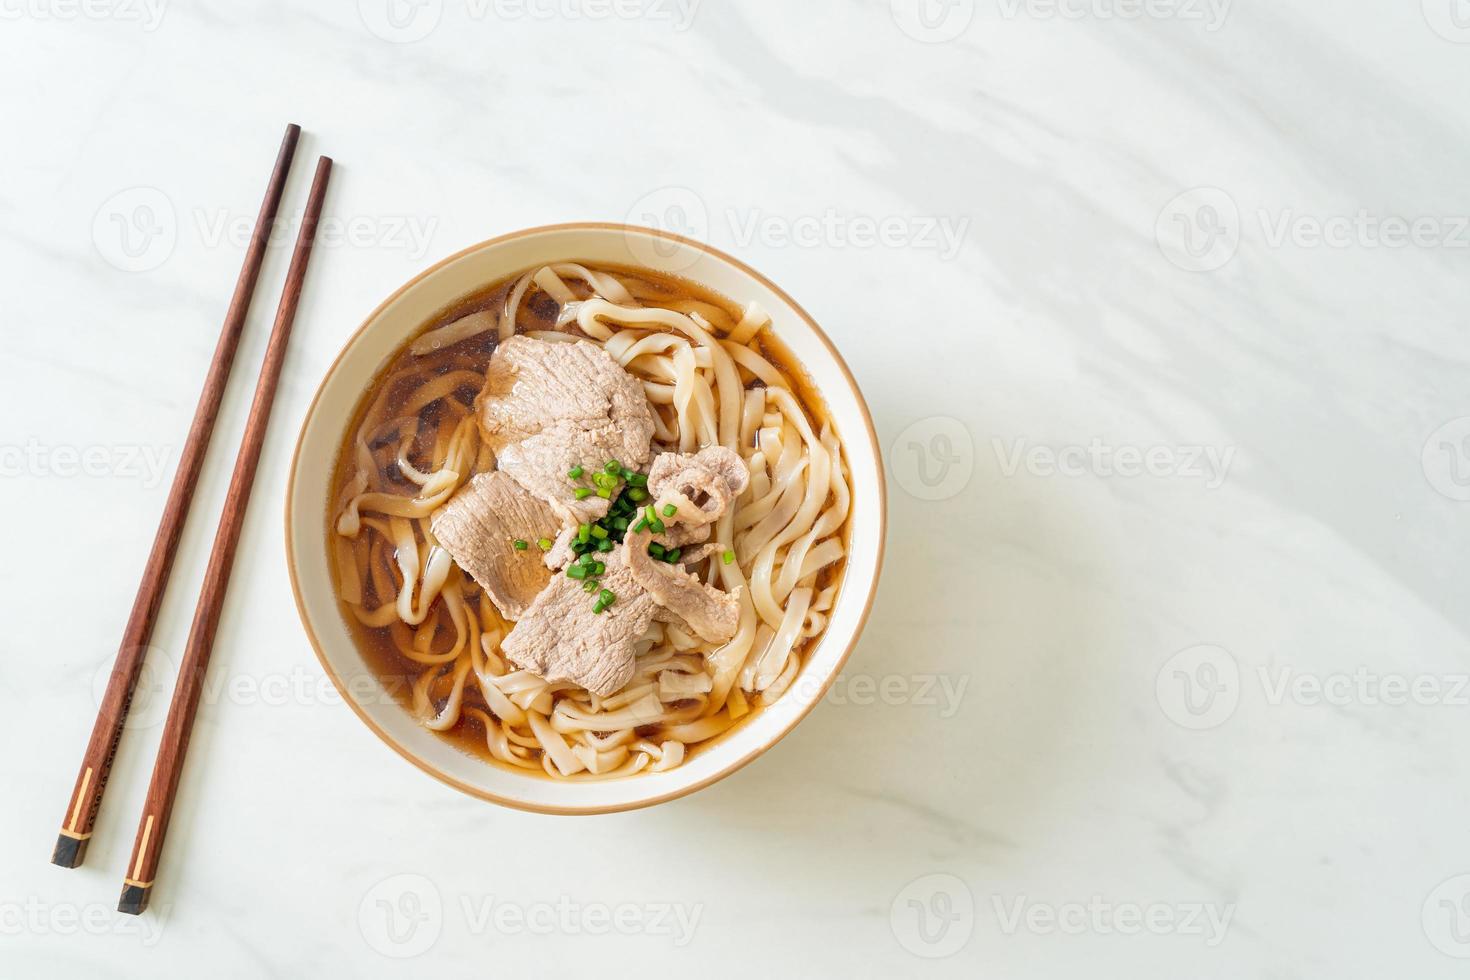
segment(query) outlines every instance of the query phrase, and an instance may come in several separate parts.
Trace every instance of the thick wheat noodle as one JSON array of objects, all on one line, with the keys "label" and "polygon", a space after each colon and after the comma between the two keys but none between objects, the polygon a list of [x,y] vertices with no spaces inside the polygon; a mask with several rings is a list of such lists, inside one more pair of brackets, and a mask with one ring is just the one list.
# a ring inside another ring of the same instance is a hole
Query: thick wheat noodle
[{"label": "thick wheat noodle", "polygon": [[[838,584],[817,585],[818,574],[846,556],[841,534],[851,501],[838,440],[827,426],[816,435],[784,371],[749,344],[770,322],[758,306],[749,303],[738,320],[716,305],[573,262],[530,269],[509,286],[499,310],[469,314],[420,337],[413,348],[425,354],[409,368],[385,380],[357,427],[347,476],[333,500],[339,534],[333,545],[339,596],[359,623],[387,630],[400,657],[419,666],[412,688],[413,708],[427,728],[445,732],[466,721],[480,724],[489,757],[507,765],[577,780],[613,778],[682,765],[690,746],[712,739],[789,687],[800,669],[802,645],[824,629]],[[739,451],[751,470],[750,487],[711,529],[717,551],[733,549],[736,562],[707,561],[702,577],[739,595],[740,613],[734,638],[713,648],[677,624],[655,623],[640,643],[634,675],[624,689],[604,699],[566,682],[554,684],[506,662],[499,645],[512,628],[436,544],[428,519],[472,474],[494,468],[493,453],[481,442],[472,410],[459,395],[484,381],[472,358],[445,349],[497,328],[501,340],[517,331],[521,310],[534,289],[559,305],[558,329],[526,331],[549,340],[592,339],[639,379],[654,410],[656,443],[690,452],[715,443]],[[383,475],[390,464],[417,493],[403,494]],[[388,393],[412,390],[390,420]],[[424,409],[442,401],[432,432],[422,423]]]}]

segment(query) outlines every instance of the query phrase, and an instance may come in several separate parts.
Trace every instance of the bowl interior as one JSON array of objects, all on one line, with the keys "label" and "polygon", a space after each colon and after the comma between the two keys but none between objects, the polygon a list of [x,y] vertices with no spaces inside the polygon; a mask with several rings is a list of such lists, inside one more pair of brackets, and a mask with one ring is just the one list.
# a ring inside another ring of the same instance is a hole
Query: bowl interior
[{"label": "bowl interior", "polygon": [[[606,812],[657,803],[705,786],[760,754],[799,721],[823,694],[852,648],[871,604],[881,558],[884,523],[884,486],[875,434],[857,385],[827,338],[788,296],[738,261],[692,241],[616,225],[565,225],[519,232],[475,246],[436,265],[394,294],[369,317],[332,366],[308,412],[296,451],[287,498],[287,554],[301,617],[325,668],[349,704],[386,743],[427,772],[475,796],[526,809],[562,813]],[[642,266],[692,279],[742,303],[754,299],[772,315],[774,331],[805,368],[828,407],[844,445],[853,489],[848,567],[830,622],[789,692],[672,771],[599,782],[560,781],[515,772],[468,755],[418,724],[364,663],[335,601],[326,550],[329,483],[342,432],[368,382],[401,344],[439,310],[460,297],[532,265],[567,260]]]}]

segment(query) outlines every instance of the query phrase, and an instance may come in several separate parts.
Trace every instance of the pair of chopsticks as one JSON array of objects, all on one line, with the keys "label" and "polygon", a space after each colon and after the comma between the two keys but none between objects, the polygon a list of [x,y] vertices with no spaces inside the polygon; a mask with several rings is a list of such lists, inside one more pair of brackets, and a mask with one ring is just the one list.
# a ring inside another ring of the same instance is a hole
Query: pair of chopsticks
[{"label": "pair of chopsticks", "polygon": [[[54,849],[52,863],[73,869],[82,864],[158,613],[252,299],[300,134],[300,127],[292,123],[283,138],[159,526]],[[330,157],[319,159],[195,611],[119,903],[119,911],[139,915],[148,905],[245,515],[332,167]]]}]

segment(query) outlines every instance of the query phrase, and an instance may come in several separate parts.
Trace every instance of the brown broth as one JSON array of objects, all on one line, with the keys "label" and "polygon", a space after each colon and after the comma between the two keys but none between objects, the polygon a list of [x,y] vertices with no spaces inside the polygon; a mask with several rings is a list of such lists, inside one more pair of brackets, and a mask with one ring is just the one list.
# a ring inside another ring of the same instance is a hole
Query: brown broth
[{"label": "brown broth", "polygon": [[[385,380],[420,359],[408,349],[419,336],[483,309],[498,313],[521,271],[446,306],[406,340],[380,368],[365,389],[341,438],[335,459],[328,507],[332,507],[354,471],[353,439]],[[408,711],[414,681],[425,668],[397,651],[387,627],[375,628],[360,624],[346,603],[339,600],[339,611],[368,667]],[[791,380],[793,392],[816,432],[832,420],[808,372],[769,328],[755,337],[752,346]],[[688,280],[640,268],[587,264],[590,269],[615,273],[621,278],[642,280],[679,298],[700,300],[718,307],[738,323],[743,309],[721,294]],[[492,330],[427,355],[443,362],[437,373],[453,370],[473,370],[483,375],[499,336]],[[542,770],[515,769],[493,758],[486,747],[484,725],[466,711],[452,729],[438,734],[462,751],[497,766],[547,778]],[[559,304],[533,286],[521,304],[517,319],[517,332],[554,329]],[[752,710],[718,737],[686,746],[686,761],[740,728],[761,710],[752,704]],[[382,470],[388,486],[412,495],[418,486],[399,474],[395,463]],[[818,587],[825,588],[840,580],[847,564],[844,559],[818,573]],[[417,386],[390,393],[383,418],[392,418]],[[463,705],[490,712],[476,684],[466,684]],[[427,447],[415,444],[409,458],[420,469],[428,468]],[[333,555],[337,513],[328,513],[328,556]],[[812,647],[822,639],[821,634],[796,648],[804,666]],[[371,581],[363,581],[364,597],[374,607],[386,598],[374,596]],[[436,401],[419,415],[427,420],[440,408]],[[845,547],[850,546],[850,519],[841,530]],[[586,291],[582,282],[568,283],[580,296]],[[468,404],[475,392],[465,391],[457,396]],[[466,602],[473,610],[480,599],[466,596]],[[336,586],[337,563],[329,557]]]}]

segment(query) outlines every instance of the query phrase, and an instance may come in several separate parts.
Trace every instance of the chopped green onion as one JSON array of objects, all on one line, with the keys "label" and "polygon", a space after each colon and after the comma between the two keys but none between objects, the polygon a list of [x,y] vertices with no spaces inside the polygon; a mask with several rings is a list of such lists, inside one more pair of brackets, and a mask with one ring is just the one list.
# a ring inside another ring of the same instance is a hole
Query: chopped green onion
[{"label": "chopped green onion", "polygon": [[656,534],[662,534],[665,530],[665,526],[661,520],[655,518],[649,525],[651,531]]},{"label": "chopped green onion", "polygon": [[631,502],[638,503],[644,501],[648,498],[648,494],[646,490],[635,487],[630,487],[626,493]]},{"label": "chopped green onion", "polygon": [[608,537],[608,531],[604,528],[597,524],[590,525],[590,533],[594,538],[603,539]]},{"label": "chopped green onion", "polygon": [[584,592],[591,593],[597,591],[600,583],[595,579],[585,579],[582,585]]},{"label": "chopped green onion", "polygon": [[729,565],[735,561],[735,552],[732,550],[723,551],[722,560],[724,564]]},{"label": "chopped green onion", "polygon": [[656,542],[650,542],[648,549],[648,553],[655,558],[662,558],[665,553],[664,547]]},{"label": "chopped green onion", "polygon": [[553,547],[553,543],[552,539],[543,537],[538,540],[538,547],[544,551],[548,551]]},{"label": "chopped green onion", "polygon": [[671,564],[676,563],[679,559],[681,552],[681,548],[675,548],[666,552],[664,557],[665,561]]},{"label": "chopped green onion", "polygon": [[597,547],[597,552],[610,552],[615,546],[614,542],[610,539],[605,539],[598,542]]},{"label": "chopped green onion", "polygon": [[574,490],[575,499],[580,501],[590,496],[593,492],[590,488],[580,487]]},{"label": "chopped green onion", "polygon": [[526,550],[528,547],[528,542],[523,539],[514,539],[513,545],[516,550]]},{"label": "chopped green onion", "polygon": [[663,516],[668,517],[674,516],[678,510],[677,505],[671,503],[665,505],[663,508]]},{"label": "chopped green onion", "polygon": [[589,541],[591,529],[589,524],[584,523],[579,526],[577,534],[578,540],[585,542]]},{"label": "chopped green onion", "polygon": [[568,565],[567,572],[568,577],[579,580],[587,578],[588,574],[588,570],[585,566],[578,564]]},{"label": "chopped green onion", "polygon": [[594,485],[600,488],[611,488],[616,486],[617,482],[617,477],[606,473],[595,473],[592,478]]},{"label": "chopped green onion", "polygon": [[606,473],[611,474],[620,474],[622,467],[619,461],[614,459],[606,462],[603,468]]},{"label": "chopped green onion", "polygon": [[571,479],[578,479],[582,477],[584,472],[583,468],[579,465],[571,468],[568,472],[568,477]]},{"label": "chopped green onion", "polygon": [[617,531],[624,531],[628,528],[629,522],[626,517],[615,517],[610,522],[613,529]]},{"label": "chopped green onion", "polygon": [[593,566],[593,574],[599,576],[603,575],[606,571],[606,567],[604,563],[600,561],[596,561]]},{"label": "chopped green onion", "polygon": [[633,476],[637,475],[636,472],[623,466],[621,470],[620,474],[625,481],[630,481]]},{"label": "chopped green onion", "polygon": [[630,529],[635,533],[638,533],[645,529],[648,525],[648,520],[646,518],[638,520],[640,521]]},{"label": "chopped green onion", "polygon": [[630,486],[642,488],[647,486],[648,480],[647,474],[634,473],[625,477]]}]

